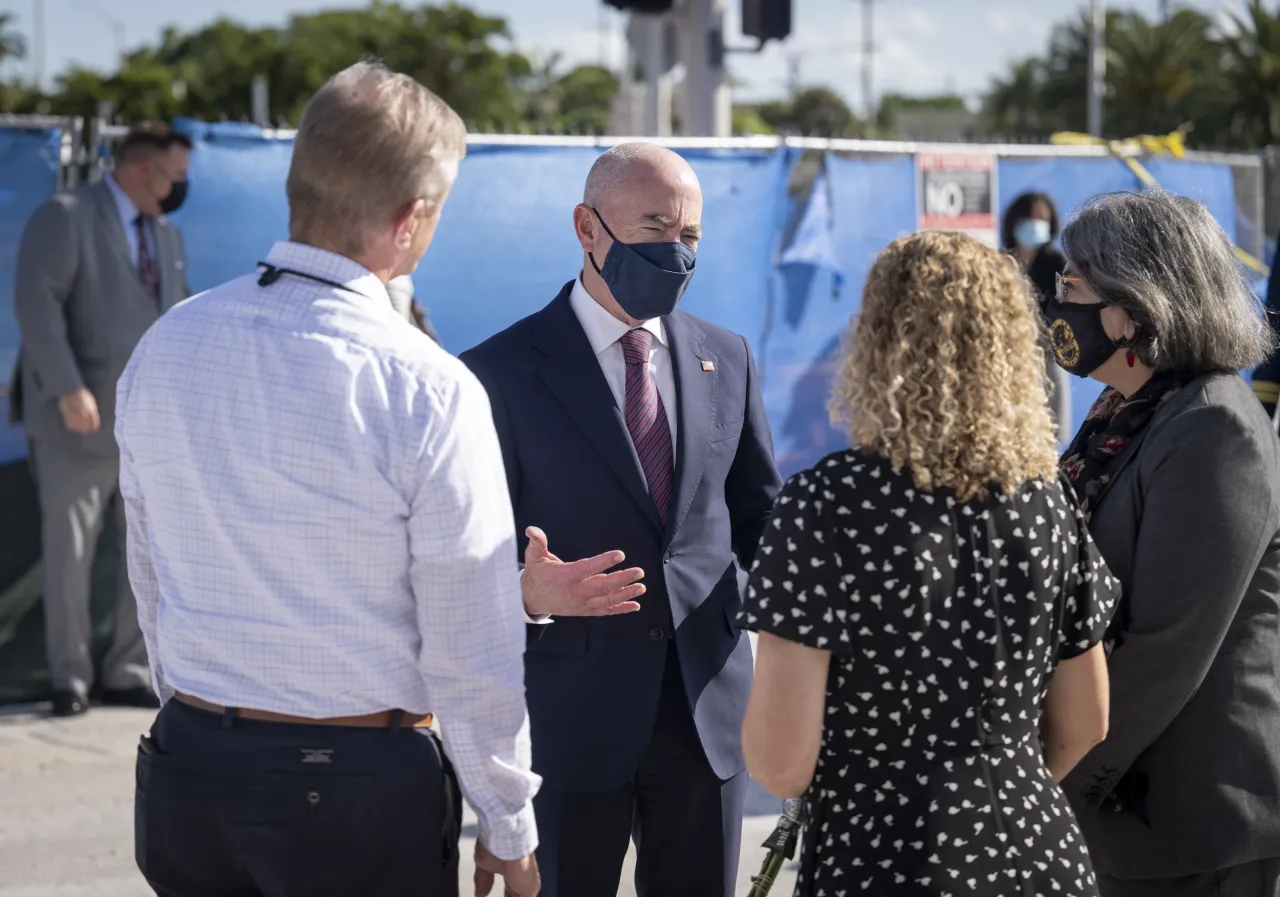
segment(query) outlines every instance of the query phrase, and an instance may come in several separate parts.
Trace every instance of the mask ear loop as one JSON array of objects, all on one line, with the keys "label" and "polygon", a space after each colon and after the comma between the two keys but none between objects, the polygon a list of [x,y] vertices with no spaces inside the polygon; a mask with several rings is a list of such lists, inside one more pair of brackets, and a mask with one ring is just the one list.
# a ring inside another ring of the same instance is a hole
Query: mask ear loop
[{"label": "mask ear loop", "polygon": [[[595,207],[589,207],[606,232],[614,242],[619,242],[598,211]],[[603,276],[602,271],[595,259],[592,251],[588,251],[588,257],[593,267],[597,274]]]}]

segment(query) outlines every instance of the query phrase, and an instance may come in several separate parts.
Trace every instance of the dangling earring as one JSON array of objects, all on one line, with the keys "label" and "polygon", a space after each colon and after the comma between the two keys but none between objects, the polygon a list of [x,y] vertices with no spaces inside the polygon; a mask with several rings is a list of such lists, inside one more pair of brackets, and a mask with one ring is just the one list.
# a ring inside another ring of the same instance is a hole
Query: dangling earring
[{"label": "dangling earring", "polygon": [[1128,350],[1126,354],[1126,359],[1128,367],[1132,368],[1135,366],[1136,358],[1135,354],[1132,350]]}]

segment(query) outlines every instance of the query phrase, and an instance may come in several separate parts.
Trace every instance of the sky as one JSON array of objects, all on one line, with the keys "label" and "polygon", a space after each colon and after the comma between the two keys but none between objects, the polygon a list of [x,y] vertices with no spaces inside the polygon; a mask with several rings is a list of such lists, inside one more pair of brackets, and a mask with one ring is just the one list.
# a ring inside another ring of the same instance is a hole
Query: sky
[{"label": "sky", "polygon": [[[1084,0],[874,0],[874,91],[931,94],[952,91],[975,98],[1015,59],[1043,51],[1052,25],[1073,15]],[[45,70],[48,78],[72,64],[108,70],[118,56],[117,36],[122,35],[126,49],[156,40],[166,24],[189,30],[223,15],[253,25],[281,25],[290,14],[363,5],[359,0],[0,0],[0,11],[15,14],[17,29],[29,35],[34,8],[43,4],[45,25]],[[787,42],[771,44],[763,53],[730,55],[730,71],[737,84],[735,99],[746,101],[783,96],[795,75],[800,85],[826,85],[842,93],[855,109],[864,109],[861,85],[862,0],[793,0],[793,32]],[[517,47],[533,54],[561,53],[566,63],[601,63],[617,69],[624,59],[624,16],[598,0],[464,0],[472,9],[507,18]],[[1241,0],[1173,0],[1170,6],[1193,6],[1218,15],[1241,5]],[[742,0],[725,0],[727,42],[741,45],[738,12]],[[1135,9],[1155,17],[1160,7],[1159,0],[1110,3],[1113,8]],[[33,59],[9,64],[7,74],[15,74],[19,65],[30,77]]]}]

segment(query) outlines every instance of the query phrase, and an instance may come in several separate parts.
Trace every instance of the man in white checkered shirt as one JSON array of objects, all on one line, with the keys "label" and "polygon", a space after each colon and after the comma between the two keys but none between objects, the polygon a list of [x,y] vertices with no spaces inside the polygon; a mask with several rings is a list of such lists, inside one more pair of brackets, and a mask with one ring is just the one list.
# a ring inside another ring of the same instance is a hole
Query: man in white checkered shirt
[{"label": "man in white checkered shirt", "polygon": [[[128,527],[128,562],[161,710],[137,757],[136,855],[154,891],[164,895],[456,895],[462,791],[479,815],[476,890],[486,894],[500,874],[508,896],[532,897],[539,889],[528,722],[523,689],[524,617],[511,508],[486,393],[467,369],[394,311],[384,284],[413,270],[430,242],[465,148],[465,128],[452,109],[412,79],[363,62],[333,77],[311,100],[297,134],[288,184],[291,241],[276,244],[260,271],[215,288],[176,308],[144,336],[120,382],[116,428]],[[602,575],[621,558],[614,553],[571,564],[543,559],[526,573],[524,592],[569,595],[600,614],[642,592],[635,570]],[[428,728],[432,712],[440,714],[444,749]]]}]

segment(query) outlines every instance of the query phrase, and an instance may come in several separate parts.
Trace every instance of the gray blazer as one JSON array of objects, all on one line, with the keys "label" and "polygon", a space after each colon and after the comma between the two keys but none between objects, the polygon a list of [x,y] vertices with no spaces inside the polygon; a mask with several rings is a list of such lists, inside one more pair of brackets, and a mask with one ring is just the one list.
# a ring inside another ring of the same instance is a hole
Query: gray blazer
[{"label": "gray blazer", "polygon": [[[189,296],[181,234],[164,216],[156,220],[154,230],[160,281],[159,303],[145,291],[130,257],[123,225],[106,182],[61,193],[37,209],[26,226],[18,254],[14,305],[23,340],[10,394],[10,419],[24,422],[29,436],[56,449],[112,458],[117,451],[113,435],[116,384],[137,342],[161,313]],[[57,404],[58,397],[86,386],[94,395],[100,409],[101,427],[94,435],[78,435],[65,430]]]},{"label": "gray blazer", "polygon": [[[1114,626],[1119,639],[1110,656],[1111,733],[1064,782],[1099,872],[1123,879],[1181,877],[1280,855],[1280,442],[1248,385],[1236,374],[1212,374],[1195,379],[1167,403],[1119,459],[1120,468],[1093,513],[1090,528],[1104,558],[1125,589]],[[1129,812],[1116,813],[1102,804],[1127,774],[1126,786],[1146,780],[1146,823]]]}]

